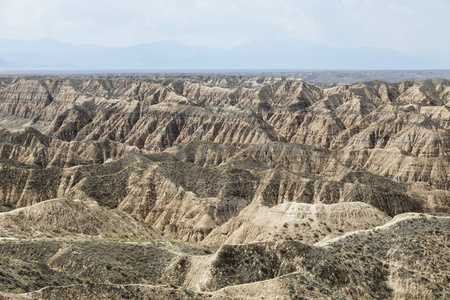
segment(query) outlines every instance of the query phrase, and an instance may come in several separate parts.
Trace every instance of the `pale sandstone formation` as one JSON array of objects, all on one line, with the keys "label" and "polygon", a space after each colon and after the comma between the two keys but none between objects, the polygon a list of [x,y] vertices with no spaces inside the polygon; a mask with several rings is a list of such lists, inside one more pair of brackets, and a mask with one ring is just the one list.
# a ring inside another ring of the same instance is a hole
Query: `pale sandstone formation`
[{"label": "pale sandstone formation", "polygon": [[21,208],[8,212],[0,213],[0,231],[3,236],[14,235],[20,232],[21,227],[35,237],[51,234],[66,234],[73,233],[98,236],[106,236],[110,237],[128,235],[143,239],[149,239],[158,237],[158,234],[151,228],[137,221],[128,215],[119,213],[100,206],[93,200],[84,200],[55,199],[44,201],[30,206]]},{"label": "pale sandstone formation", "polygon": [[106,138],[158,152],[170,146],[193,140],[200,140],[241,147],[251,144],[272,141],[286,141],[328,148],[384,148],[397,147],[417,156],[433,157],[445,154],[448,149],[446,125],[446,104],[450,99],[449,80],[429,80],[407,81],[391,84],[380,82],[359,83],[351,85],[340,85],[331,89],[323,90],[299,79],[275,79],[248,86],[245,77],[230,85],[221,85],[221,79],[204,77],[175,79],[88,79],[70,78],[57,80],[52,78],[28,79],[14,79],[0,90],[0,105],[4,124],[11,118],[45,128],[46,132],[64,140],[94,140]]},{"label": "pale sandstone formation", "polygon": [[[120,77],[114,76],[0,77],[0,163],[0,242],[1,290],[23,294],[0,293],[0,299],[67,299],[69,294],[81,299],[148,299],[227,299],[299,299],[303,297],[319,299],[400,299],[409,298],[444,299],[449,297],[448,234],[450,203],[449,167],[450,127],[450,81],[437,79],[390,83],[373,81],[322,89],[303,80],[278,77],[204,75],[179,77]],[[413,214],[409,212],[445,214]]]},{"label": "pale sandstone formation", "polygon": [[[391,215],[411,211],[446,211],[445,193],[430,187],[436,196],[432,198],[413,190],[407,185],[367,172],[355,171],[341,163],[334,152],[309,146],[283,143],[258,144],[241,150],[215,144],[198,142],[189,143],[180,149],[170,149],[172,153],[146,154],[137,149],[127,149],[111,142],[93,143],[89,146],[68,148],[64,153],[71,153],[83,162],[73,167],[74,160],[56,159],[54,153],[61,150],[57,141],[32,130],[14,133],[4,130],[4,146],[15,148],[14,152],[5,151],[11,158],[2,161],[0,165],[3,204],[4,208],[15,208],[32,205],[49,198],[68,197],[72,199],[93,199],[103,206],[118,208],[134,215],[160,230],[164,236],[189,241],[201,241],[214,229],[224,225],[222,231],[233,225],[225,223],[241,214],[243,219],[255,207],[261,206],[269,208],[279,204],[292,202],[305,203],[331,203],[364,201]],[[88,153],[99,154],[99,163],[83,159]],[[113,159],[121,151],[126,151],[121,159]],[[304,223],[304,217],[298,216],[297,222]],[[42,163],[53,160],[56,164]]]},{"label": "pale sandstone formation", "polygon": [[[385,224],[371,229],[349,232],[340,237],[325,239],[312,246],[295,241],[252,243],[244,245],[225,245],[209,257],[183,256],[173,262],[165,271],[164,278],[169,282],[203,291],[213,291],[224,296],[254,299],[261,297],[274,297],[279,296],[291,298],[295,295],[308,295],[305,291],[310,289],[312,298],[330,299],[334,297],[374,299],[402,299],[413,297],[424,299],[446,299],[450,294],[449,284],[450,276],[449,270],[450,256],[448,241],[449,235],[450,217],[419,214],[402,214]],[[237,286],[220,289],[232,285]]]},{"label": "pale sandstone formation", "polygon": [[313,243],[327,236],[339,235],[345,232],[362,229],[384,224],[391,219],[387,215],[367,204],[355,202],[326,205],[327,204],[310,204],[287,202],[270,207],[252,203],[248,206],[236,217],[232,219],[222,226],[215,229],[205,238],[204,242],[214,244],[242,244],[255,241],[275,241],[280,239],[299,240],[306,243]]},{"label": "pale sandstone formation", "polygon": [[[29,121],[44,128],[53,138],[30,128],[15,132],[1,129],[1,148],[2,197],[4,210],[30,205],[53,197],[91,198],[108,207],[121,209],[133,214],[162,231],[165,236],[190,241],[201,241],[212,231],[238,215],[251,203],[261,203],[269,208],[284,202],[333,203],[356,201],[366,202],[391,215],[411,211],[448,211],[448,163],[445,156],[448,139],[445,126],[446,106],[426,106],[416,99],[404,104],[404,92],[420,89],[419,94],[434,100],[425,104],[437,105],[437,97],[448,98],[448,82],[444,80],[405,81],[400,84],[377,82],[340,85],[325,91],[304,81],[276,78],[245,84],[245,78],[219,80],[213,76],[181,79],[163,78],[139,80],[114,78],[110,79],[11,79],[0,92],[5,117]],[[25,114],[18,108],[23,105],[36,107]],[[52,109],[54,105],[67,107],[63,112]],[[165,149],[164,154],[148,155]]]},{"label": "pale sandstone formation", "polygon": [[[224,245],[213,254],[204,253],[200,256],[185,250],[166,251],[175,246],[159,245],[151,246],[137,245],[107,254],[114,258],[119,252],[126,256],[136,258],[132,251],[132,247],[139,248],[156,253],[158,258],[172,257],[163,264],[162,280],[171,285],[150,285],[136,284],[139,275],[145,274],[145,268],[120,279],[112,267],[106,276],[95,278],[95,282],[83,285],[78,284],[59,287],[49,287],[26,294],[0,293],[1,299],[63,299],[69,295],[75,295],[82,300],[91,297],[102,299],[177,299],[300,299],[304,297],[311,299],[403,299],[407,298],[428,299],[447,299],[450,294],[449,285],[450,276],[449,271],[450,253],[448,244],[450,220],[449,215],[438,215],[405,213],[397,216],[386,224],[369,229],[350,232],[338,237],[331,237],[312,245],[294,241],[251,243],[244,245]],[[61,268],[70,274],[84,270],[80,275],[96,271],[95,265],[106,253],[95,251],[96,247],[106,247],[101,242],[66,245],[66,251],[57,251],[59,246],[57,240],[42,247],[38,241],[17,243],[3,241],[0,246],[3,257],[32,257],[39,260],[46,259],[47,263],[57,270]],[[92,268],[84,269],[79,266],[90,262],[93,255],[96,259]],[[128,262],[121,272],[128,271],[127,265],[139,262]],[[115,284],[113,280],[121,280],[129,283]],[[100,267],[96,272],[106,272]],[[70,264],[75,258],[76,264]]]}]

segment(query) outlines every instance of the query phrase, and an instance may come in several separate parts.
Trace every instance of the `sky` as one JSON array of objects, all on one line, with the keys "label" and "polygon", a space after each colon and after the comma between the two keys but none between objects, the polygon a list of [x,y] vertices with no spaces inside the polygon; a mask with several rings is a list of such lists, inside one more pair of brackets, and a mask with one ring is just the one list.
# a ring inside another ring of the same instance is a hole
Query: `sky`
[{"label": "sky", "polygon": [[341,48],[373,47],[433,55],[447,55],[450,44],[450,1],[444,0],[186,0],[0,0],[0,38],[28,39],[52,38],[73,44],[90,44],[123,47],[163,40],[177,41],[190,45],[229,48],[255,40],[292,39]]}]

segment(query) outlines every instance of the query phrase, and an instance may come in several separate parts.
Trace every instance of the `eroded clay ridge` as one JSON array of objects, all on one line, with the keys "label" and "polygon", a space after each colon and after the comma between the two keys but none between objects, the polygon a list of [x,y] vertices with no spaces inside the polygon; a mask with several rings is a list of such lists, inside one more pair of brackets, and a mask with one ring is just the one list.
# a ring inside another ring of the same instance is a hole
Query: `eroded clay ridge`
[{"label": "eroded clay ridge", "polygon": [[122,77],[118,76],[0,77],[0,299],[218,299],[391,299],[447,299],[449,295],[449,217],[450,207],[449,160],[450,80],[421,80],[396,83],[366,82],[323,89],[300,79],[253,76]]},{"label": "eroded clay ridge", "polygon": [[73,77],[2,78],[0,86],[0,109],[3,123],[8,128],[30,125],[40,128],[52,136],[67,141],[90,141],[105,138],[143,149],[158,151],[189,141],[205,141],[240,147],[274,141],[304,144],[329,149],[382,149],[397,148],[417,157],[437,157],[448,154],[450,113],[447,107],[450,96],[450,80],[430,80],[404,81],[399,83],[363,82],[351,85],[341,85],[328,89],[322,89],[300,79],[293,79],[235,76],[199,76],[183,78],[102,78],[96,79]]},{"label": "eroded clay ridge", "polygon": [[262,242],[237,245],[226,245],[213,249],[204,246],[170,242],[154,242],[135,243],[96,239],[87,240],[75,239],[19,240],[0,240],[0,263],[2,267],[2,288],[14,291],[10,293],[0,292],[0,299],[65,299],[73,297],[80,299],[275,299],[368,299],[449,299],[449,271],[450,252],[448,248],[450,217],[442,215],[418,214],[409,213],[397,216],[392,220],[381,226],[351,232],[313,244],[292,241]]},{"label": "eroded clay ridge", "polygon": [[[300,79],[288,79],[272,77],[218,76],[181,77],[115,78],[70,77],[2,78],[0,92],[1,124],[10,129],[0,129],[0,205],[4,211],[27,206],[49,199],[60,198],[96,200],[101,206],[124,210],[158,229],[164,236],[194,242],[234,243],[283,238],[295,238],[295,234],[280,228],[281,221],[271,224],[257,218],[260,214],[289,223],[287,216],[294,207],[285,208],[284,203],[330,204],[345,202],[365,202],[392,216],[406,212],[450,212],[448,143],[448,127],[450,84],[449,80],[422,80],[397,83],[372,82],[338,86],[324,90]],[[310,232],[304,239],[320,240]]]}]

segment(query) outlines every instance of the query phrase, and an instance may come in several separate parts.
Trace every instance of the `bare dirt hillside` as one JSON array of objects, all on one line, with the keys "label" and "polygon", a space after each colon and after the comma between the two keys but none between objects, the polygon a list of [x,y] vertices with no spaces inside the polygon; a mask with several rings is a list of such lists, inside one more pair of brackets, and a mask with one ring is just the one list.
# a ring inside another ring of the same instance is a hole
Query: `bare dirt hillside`
[{"label": "bare dirt hillside", "polygon": [[271,76],[81,76],[0,77],[0,293],[0,299],[65,299],[70,293],[80,299],[158,299],[225,298],[248,299],[272,298],[289,299],[443,299],[450,297],[449,242],[450,185],[447,175],[450,170],[450,81],[442,79],[424,79],[394,83],[376,81],[334,85],[326,90],[302,79]]}]

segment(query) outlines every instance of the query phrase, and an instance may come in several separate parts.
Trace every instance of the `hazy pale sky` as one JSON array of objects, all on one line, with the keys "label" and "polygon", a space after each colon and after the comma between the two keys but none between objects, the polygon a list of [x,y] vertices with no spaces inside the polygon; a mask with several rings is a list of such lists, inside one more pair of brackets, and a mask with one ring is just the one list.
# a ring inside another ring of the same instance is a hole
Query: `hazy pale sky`
[{"label": "hazy pale sky", "polygon": [[175,40],[186,44],[225,47],[229,48],[253,40],[263,40],[279,38],[289,38],[337,47],[373,47],[429,53],[447,53],[450,48],[450,0],[268,0],[56,0],[0,0],[0,37],[18,39],[37,39],[47,37],[75,44],[96,44],[110,46],[127,46],[162,40]]}]

